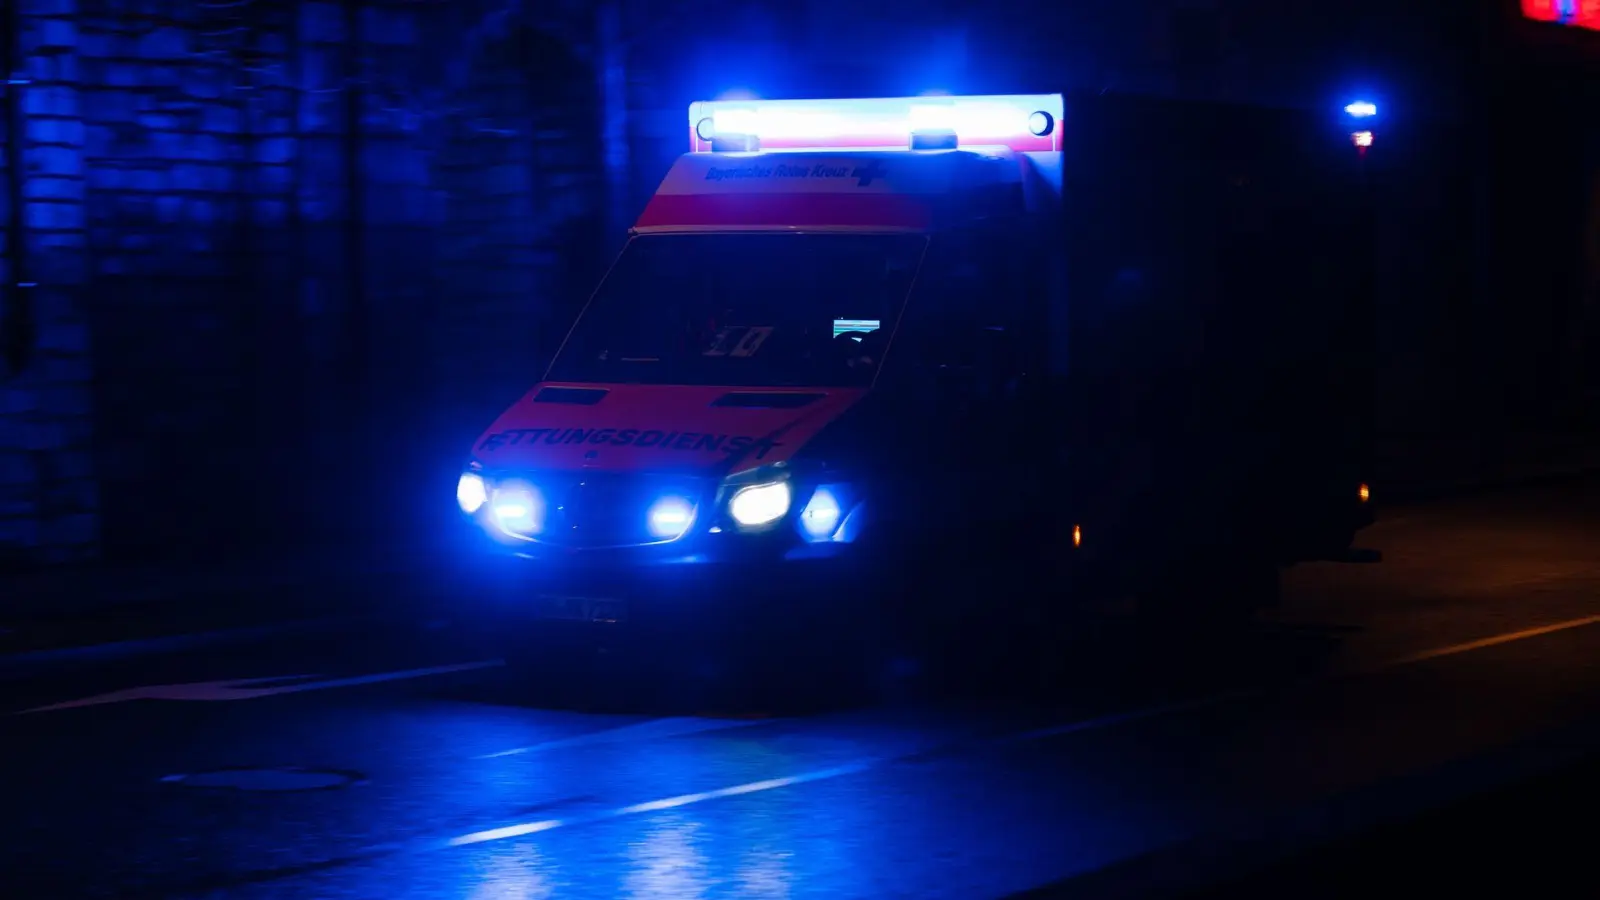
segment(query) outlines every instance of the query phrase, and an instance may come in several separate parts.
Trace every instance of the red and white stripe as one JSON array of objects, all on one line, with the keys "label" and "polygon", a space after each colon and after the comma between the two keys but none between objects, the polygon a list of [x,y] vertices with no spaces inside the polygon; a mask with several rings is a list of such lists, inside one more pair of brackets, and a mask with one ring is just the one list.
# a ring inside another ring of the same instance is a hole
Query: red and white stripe
[{"label": "red and white stripe", "polygon": [[[988,185],[1019,185],[1022,174],[1016,157],[958,153],[920,158],[903,153],[764,153],[747,155],[688,154],[678,159],[635,224],[639,232],[727,230],[815,230],[819,229],[925,231],[934,226],[936,204],[945,198]],[[813,177],[813,170],[831,173]]]}]

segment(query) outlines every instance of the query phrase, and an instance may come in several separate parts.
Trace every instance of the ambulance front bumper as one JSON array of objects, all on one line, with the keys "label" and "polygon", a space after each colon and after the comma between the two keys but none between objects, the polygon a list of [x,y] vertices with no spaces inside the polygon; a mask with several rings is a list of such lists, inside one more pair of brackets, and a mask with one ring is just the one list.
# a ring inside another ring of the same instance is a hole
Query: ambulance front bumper
[{"label": "ambulance front bumper", "polygon": [[481,600],[496,614],[573,624],[680,625],[688,622],[741,621],[770,616],[781,620],[838,611],[864,593],[856,589],[871,584],[881,573],[842,546],[798,553],[766,541],[741,541],[742,535],[710,535],[728,540],[703,540],[691,544],[576,551],[535,546],[508,547],[496,541],[487,551],[468,557]]}]

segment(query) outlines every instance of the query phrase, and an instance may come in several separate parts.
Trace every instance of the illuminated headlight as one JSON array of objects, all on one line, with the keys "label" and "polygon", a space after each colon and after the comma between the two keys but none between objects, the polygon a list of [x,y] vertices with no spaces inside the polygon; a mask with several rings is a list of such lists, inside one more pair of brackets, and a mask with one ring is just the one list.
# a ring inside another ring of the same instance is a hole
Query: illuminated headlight
[{"label": "illuminated headlight", "polygon": [[509,533],[519,535],[532,535],[542,530],[545,517],[545,504],[542,496],[532,485],[513,482],[501,486],[495,490],[489,504],[490,516],[501,529]]},{"label": "illuminated headlight", "polygon": [[654,538],[665,540],[679,537],[688,529],[694,517],[694,505],[687,498],[676,496],[668,496],[658,499],[650,508],[647,515],[647,529]]},{"label": "illuminated headlight", "polygon": [[801,528],[809,539],[815,541],[825,540],[837,532],[843,516],[843,512],[836,489],[827,486],[818,487],[801,513],[799,519]]},{"label": "illuminated headlight", "polygon": [[771,483],[748,486],[737,491],[729,502],[729,514],[736,524],[746,527],[754,527],[770,524],[782,518],[789,510],[792,499],[791,488],[786,480]]},{"label": "illuminated headlight", "polygon": [[460,476],[456,491],[456,499],[461,510],[466,514],[471,515],[476,513],[488,500],[488,492],[486,484],[481,475],[471,472],[466,472]]}]

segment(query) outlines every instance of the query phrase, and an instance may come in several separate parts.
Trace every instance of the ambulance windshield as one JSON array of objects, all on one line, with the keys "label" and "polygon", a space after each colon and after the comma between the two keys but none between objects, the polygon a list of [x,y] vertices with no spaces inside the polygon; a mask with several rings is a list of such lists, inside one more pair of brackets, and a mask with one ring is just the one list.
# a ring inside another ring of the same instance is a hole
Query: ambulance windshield
[{"label": "ambulance windshield", "polygon": [[920,235],[727,233],[646,235],[632,240],[587,307],[548,374],[553,381],[669,384],[708,384],[751,387],[806,386],[829,387],[870,385],[922,257],[927,238]]}]

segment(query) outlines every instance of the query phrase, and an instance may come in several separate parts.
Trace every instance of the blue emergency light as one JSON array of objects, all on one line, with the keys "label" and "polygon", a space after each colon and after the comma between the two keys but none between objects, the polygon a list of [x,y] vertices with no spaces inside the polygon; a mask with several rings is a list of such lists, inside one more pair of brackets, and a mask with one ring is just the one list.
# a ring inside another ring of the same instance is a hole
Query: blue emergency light
[{"label": "blue emergency light", "polygon": [[947,150],[962,147],[1002,147],[1017,152],[1059,151],[1064,100],[1060,95],[983,95],[821,100],[728,100],[696,102],[689,107],[691,152],[721,152],[765,150]]},{"label": "blue emergency light", "polygon": [[1345,107],[1345,112],[1350,116],[1354,118],[1370,118],[1376,116],[1377,112],[1377,106],[1371,102],[1361,101],[1351,103]]}]

